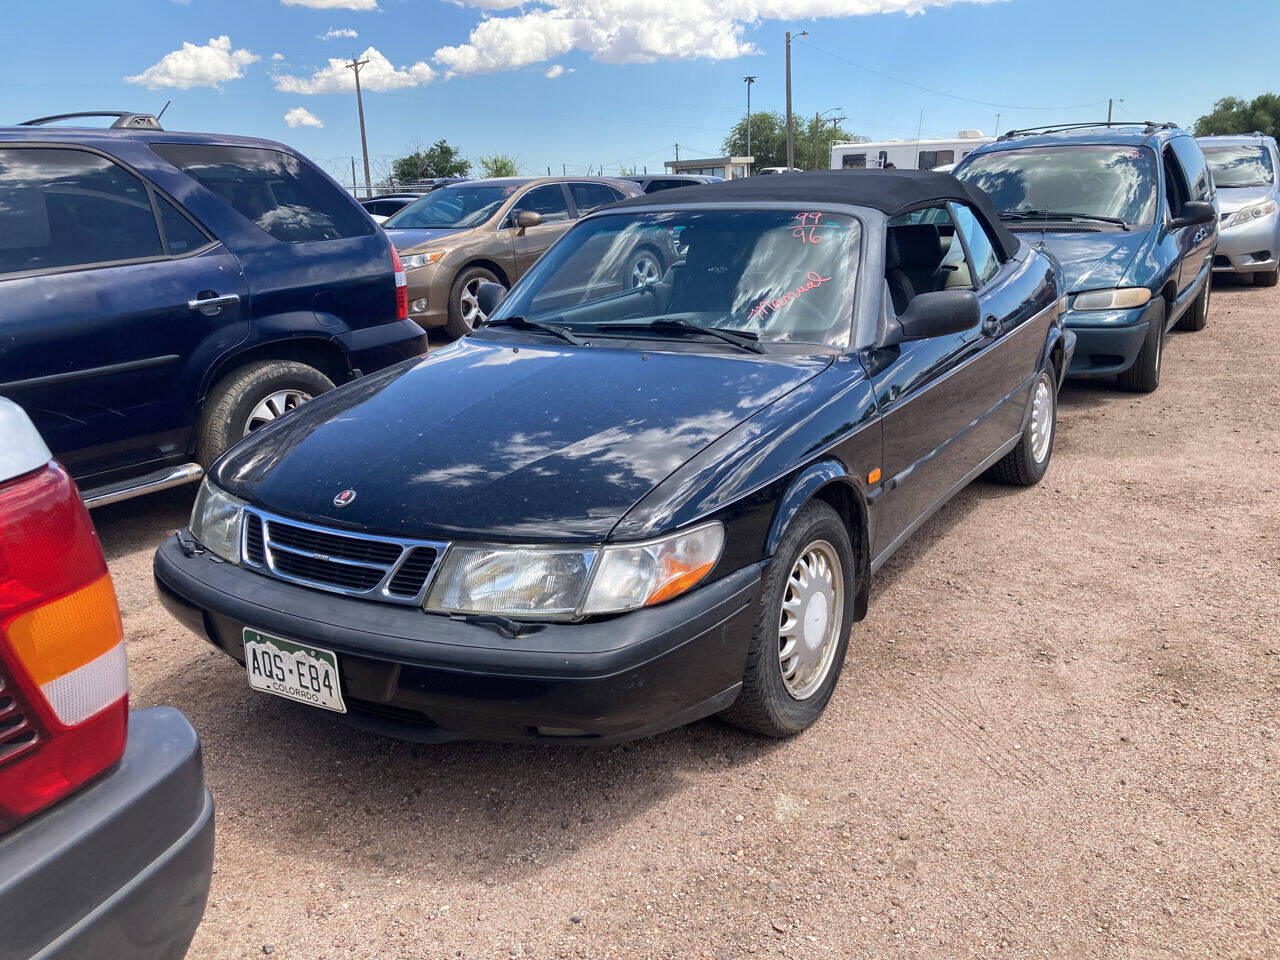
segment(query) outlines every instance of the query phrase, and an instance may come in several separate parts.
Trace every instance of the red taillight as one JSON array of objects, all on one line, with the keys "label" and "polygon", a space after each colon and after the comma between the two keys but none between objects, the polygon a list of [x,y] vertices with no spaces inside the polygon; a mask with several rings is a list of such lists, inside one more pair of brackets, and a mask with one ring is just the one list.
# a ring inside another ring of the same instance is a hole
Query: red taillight
[{"label": "red taillight", "polygon": [[87,512],[70,477],[56,463],[0,486],[0,831],[66,795],[117,761],[124,750],[127,725],[127,672],[119,612],[104,559]]},{"label": "red taillight", "polygon": [[391,253],[395,283],[397,319],[404,320],[408,318],[408,302],[407,279],[402,263],[394,246],[391,246]]}]

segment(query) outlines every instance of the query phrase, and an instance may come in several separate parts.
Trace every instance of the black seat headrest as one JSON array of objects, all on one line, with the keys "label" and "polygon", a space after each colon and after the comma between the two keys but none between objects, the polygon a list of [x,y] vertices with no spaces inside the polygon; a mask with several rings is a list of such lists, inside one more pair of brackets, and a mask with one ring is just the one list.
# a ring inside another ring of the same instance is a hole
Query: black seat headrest
[{"label": "black seat headrest", "polygon": [[889,227],[887,231],[886,258],[886,269],[901,268],[936,268],[940,262],[943,254],[940,233],[937,226],[932,224],[909,224]]}]

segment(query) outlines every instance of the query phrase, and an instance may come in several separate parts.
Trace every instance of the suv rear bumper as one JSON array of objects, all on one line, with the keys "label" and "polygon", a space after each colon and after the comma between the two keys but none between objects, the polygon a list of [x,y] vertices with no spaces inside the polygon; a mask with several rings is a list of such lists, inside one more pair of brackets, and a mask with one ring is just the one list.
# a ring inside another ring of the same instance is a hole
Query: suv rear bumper
[{"label": "suv rear bumper", "polygon": [[203,781],[200,747],[196,733],[182,714],[168,706],[131,711],[127,746],[122,760],[101,778],[0,838],[0,919],[5,957],[51,960],[177,960],[184,955],[203,914],[211,878],[214,832],[212,799]]},{"label": "suv rear bumper", "polygon": [[427,353],[427,338],[422,328],[411,319],[407,319],[349,331],[337,338],[346,349],[351,367],[369,373],[403,360]]},{"label": "suv rear bumper", "polygon": [[600,621],[538,624],[512,638],[489,626],[426,613],[418,608],[361,600],[295,586],[199,555],[188,558],[172,537],[155,552],[154,571],[160,600],[178,620],[243,664],[245,626],[335,651],[350,723],[403,739],[442,741],[464,738],[524,742],[539,739],[605,744],[647,736],[708,716],[729,706],[737,696],[754,627],[762,563],[738,571],[664,604]]}]

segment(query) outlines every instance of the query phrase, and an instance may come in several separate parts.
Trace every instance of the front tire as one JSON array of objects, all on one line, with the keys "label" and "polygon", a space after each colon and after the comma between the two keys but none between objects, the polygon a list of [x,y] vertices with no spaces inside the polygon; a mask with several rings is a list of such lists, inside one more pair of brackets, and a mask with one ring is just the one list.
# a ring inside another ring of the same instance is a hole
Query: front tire
[{"label": "front tire", "polygon": [[1203,329],[1206,325],[1210,302],[1212,278],[1208,277],[1204,282],[1203,289],[1192,306],[1180,318],[1176,325],[1177,330],[1195,332]]},{"label": "front tire", "polygon": [[1003,483],[1019,486],[1030,486],[1039,482],[1047,472],[1056,433],[1057,397],[1056,370],[1051,360],[1045,366],[1032,388],[1032,410],[1026,427],[1017,445],[991,468],[993,477]]},{"label": "front tire", "polygon": [[1280,280],[1280,266],[1274,270],[1266,272],[1255,272],[1253,275],[1253,281],[1256,286],[1267,287],[1275,287]]},{"label": "front tire", "polygon": [[459,339],[472,333],[477,325],[487,318],[478,305],[478,286],[484,282],[501,282],[493,272],[484,267],[472,266],[461,271],[453,282],[449,296],[446,321],[446,331],[453,339]]},{"label": "front tire", "polygon": [[855,555],[846,526],[834,509],[822,501],[812,501],[800,511],[788,528],[763,578],[758,614],[739,697],[721,716],[732,725],[775,738],[796,735],[816,721],[830,700],[840,674],[852,626],[856,585]]},{"label": "front tire", "polygon": [[661,257],[653,250],[647,247],[642,247],[630,257],[624,279],[627,288],[633,289],[650,285],[661,281],[663,274],[663,267]]},{"label": "front tire", "polygon": [[318,369],[295,361],[264,360],[249,363],[222,378],[210,392],[204,403],[197,444],[197,460],[206,470],[227,449],[253,431],[311,399],[333,388],[335,384]]},{"label": "front tire", "polygon": [[1165,320],[1167,305],[1163,305],[1158,315],[1152,318],[1148,326],[1147,334],[1138,356],[1132,366],[1118,375],[1117,381],[1120,388],[1131,392],[1148,393],[1155,391],[1159,385],[1165,337]]}]

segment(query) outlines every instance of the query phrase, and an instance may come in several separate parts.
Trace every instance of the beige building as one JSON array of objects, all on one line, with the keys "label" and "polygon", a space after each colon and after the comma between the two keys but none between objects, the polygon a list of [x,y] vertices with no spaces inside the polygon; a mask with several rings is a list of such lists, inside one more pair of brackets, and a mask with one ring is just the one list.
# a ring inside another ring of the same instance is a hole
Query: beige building
[{"label": "beige building", "polygon": [[754,161],[754,157],[720,157],[718,158],[681,160],[677,161],[667,161],[665,165],[667,173],[721,177],[726,180],[743,178],[751,174],[751,166]]}]

